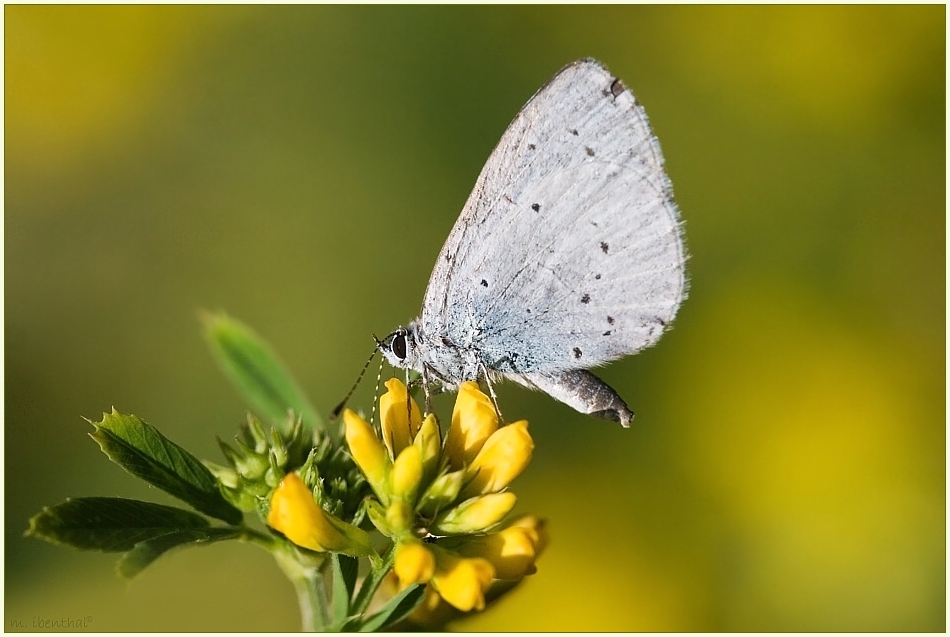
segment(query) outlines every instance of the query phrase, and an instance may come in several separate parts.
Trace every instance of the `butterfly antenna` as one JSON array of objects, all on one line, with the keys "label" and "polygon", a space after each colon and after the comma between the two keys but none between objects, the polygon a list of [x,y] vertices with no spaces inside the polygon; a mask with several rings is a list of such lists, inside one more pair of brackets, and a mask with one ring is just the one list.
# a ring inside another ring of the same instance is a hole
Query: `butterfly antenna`
[{"label": "butterfly antenna", "polygon": [[[329,419],[332,422],[336,420],[357,388],[369,365],[380,348],[380,341],[376,339],[377,345],[364,365],[352,387],[340,403],[334,408],[330,414]],[[378,390],[378,378],[377,380],[377,392]],[[374,404],[374,411],[375,409],[375,402]]]},{"label": "butterfly antenna", "polygon": [[[381,358],[376,378],[374,390],[374,398],[370,422],[371,426],[375,426],[375,417],[379,400],[379,391],[384,362],[384,358]],[[374,336],[377,342],[377,351],[382,343]],[[380,431],[382,429],[380,423]]]}]

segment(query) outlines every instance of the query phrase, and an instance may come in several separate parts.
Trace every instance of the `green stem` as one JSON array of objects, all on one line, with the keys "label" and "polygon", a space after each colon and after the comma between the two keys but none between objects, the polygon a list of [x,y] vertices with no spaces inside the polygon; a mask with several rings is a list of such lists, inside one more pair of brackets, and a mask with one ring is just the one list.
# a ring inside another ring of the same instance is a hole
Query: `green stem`
[{"label": "green stem", "polygon": [[377,558],[372,560],[373,562],[371,570],[364,580],[358,592],[351,610],[351,614],[363,615],[368,607],[373,596],[387,574],[393,567],[395,552],[395,542],[381,559]]},{"label": "green stem", "polygon": [[292,583],[296,591],[301,614],[302,630],[306,632],[325,632],[330,626],[332,621],[322,571],[322,564],[310,563],[308,558],[292,547],[282,546],[273,551],[276,560],[281,569]]}]

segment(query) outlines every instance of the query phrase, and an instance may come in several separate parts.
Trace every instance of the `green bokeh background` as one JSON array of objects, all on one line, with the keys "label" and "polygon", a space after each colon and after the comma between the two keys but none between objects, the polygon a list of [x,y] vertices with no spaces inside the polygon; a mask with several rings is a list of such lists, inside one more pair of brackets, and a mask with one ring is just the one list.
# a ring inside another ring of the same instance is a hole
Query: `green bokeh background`
[{"label": "green bokeh background", "polygon": [[[31,629],[35,620],[89,618],[91,630],[296,630],[299,620],[291,587],[265,552],[236,542],[171,554],[129,585],[114,577],[112,556],[74,552],[22,537],[28,516],[71,495],[113,495],[170,501],[111,465],[88,437],[88,418],[114,407],[141,416],[201,457],[220,460],[213,435],[231,436],[246,408],[215,367],[199,335],[198,309],[223,309],[251,325],[276,347],[321,410],[328,411],[345,393],[379,335],[416,316],[432,264],[489,152],[521,105],[561,66],[579,57],[596,56],[627,83],[647,109],[664,151],[686,226],[692,289],[674,328],[657,347],[607,367],[602,374],[638,412],[632,430],[581,416],[545,396],[502,386],[504,413],[531,421],[536,459],[515,485],[520,510],[547,516],[552,539],[535,575],[493,610],[454,625],[462,630],[773,630],[944,631],[946,618],[945,481],[945,7],[104,7],[6,6],[5,19],[5,619]],[[355,403],[369,407],[373,385],[364,381]]]}]

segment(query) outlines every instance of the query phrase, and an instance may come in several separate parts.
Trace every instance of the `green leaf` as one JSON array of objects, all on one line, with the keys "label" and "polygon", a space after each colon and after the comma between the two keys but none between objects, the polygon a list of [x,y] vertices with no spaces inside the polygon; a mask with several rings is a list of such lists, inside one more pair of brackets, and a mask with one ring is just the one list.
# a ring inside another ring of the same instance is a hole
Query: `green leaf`
[{"label": "green leaf", "polygon": [[102,497],[87,497],[68,500],[52,507],[48,507],[30,519],[30,527],[25,534],[43,539],[52,543],[87,550],[97,550],[105,552],[118,552],[130,550],[138,543],[160,536],[185,530],[206,529],[210,526],[207,519],[197,514],[173,507],[130,499]]},{"label": "green leaf", "polygon": [[310,429],[327,430],[324,422],[286,368],[267,343],[244,324],[222,313],[212,314],[202,314],[206,337],[212,352],[223,372],[227,375],[254,410],[270,424],[278,428],[286,435],[288,431],[288,409],[302,416],[303,421]]},{"label": "green leaf", "polygon": [[240,537],[242,530],[233,528],[202,528],[200,529],[186,529],[166,534],[141,542],[123,556],[117,565],[117,569],[122,576],[131,579],[162,555],[172,549],[183,546],[203,544]]},{"label": "green leaf", "polygon": [[358,572],[358,559],[339,553],[332,553],[333,582],[332,580],[333,615],[338,621],[347,617],[353,593]]},{"label": "green leaf", "polygon": [[96,430],[89,435],[95,440],[110,459],[134,475],[191,505],[197,510],[233,524],[239,523],[243,516],[241,512],[225,500],[213,475],[200,461],[185,450],[164,437],[159,431],[133,415],[123,415],[113,409],[112,414],[104,414],[101,423],[92,423]]},{"label": "green leaf", "polygon": [[402,620],[418,607],[424,597],[425,585],[415,584],[405,589],[393,598],[379,611],[371,616],[357,629],[361,632],[377,632]]}]

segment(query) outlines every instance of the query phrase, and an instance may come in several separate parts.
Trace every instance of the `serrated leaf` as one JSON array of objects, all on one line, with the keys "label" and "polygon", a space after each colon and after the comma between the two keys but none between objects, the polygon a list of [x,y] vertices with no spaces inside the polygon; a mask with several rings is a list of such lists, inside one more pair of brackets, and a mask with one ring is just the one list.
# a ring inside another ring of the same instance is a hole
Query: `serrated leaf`
[{"label": "serrated leaf", "polygon": [[122,557],[117,565],[117,569],[122,576],[131,579],[162,555],[173,549],[190,545],[196,545],[237,538],[241,535],[240,529],[226,528],[203,528],[201,529],[187,529],[162,535],[139,543]]},{"label": "serrated leaf", "polygon": [[348,616],[350,603],[355,587],[359,564],[357,559],[340,553],[333,553],[332,558],[332,568],[333,572],[332,589],[333,609],[335,618],[344,618]]},{"label": "serrated leaf", "polygon": [[379,611],[368,618],[357,629],[361,632],[377,632],[402,620],[418,607],[424,597],[425,585],[415,584],[405,589],[393,598]]},{"label": "serrated leaf", "polygon": [[197,514],[173,507],[130,499],[102,497],[87,497],[68,500],[52,507],[48,507],[30,519],[30,527],[25,534],[57,544],[88,550],[97,550],[105,552],[117,552],[130,550],[138,543],[160,536],[185,530],[204,529],[209,527],[209,520]]},{"label": "serrated leaf", "polygon": [[225,499],[219,489],[217,481],[204,464],[188,452],[166,438],[155,428],[133,415],[122,415],[114,409],[111,414],[104,414],[102,422],[94,423],[95,431],[89,435],[95,440],[110,459],[131,473],[190,505],[199,511],[233,524],[239,523],[244,515]]},{"label": "serrated leaf", "polygon": [[265,341],[244,324],[222,313],[209,314],[201,316],[205,326],[205,334],[213,355],[224,373],[234,384],[253,409],[270,424],[276,427],[286,436],[289,432],[287,415],[289,408],[301,416],[305,425],[312,429],[326,431],[324,422],[285,366]]}]

